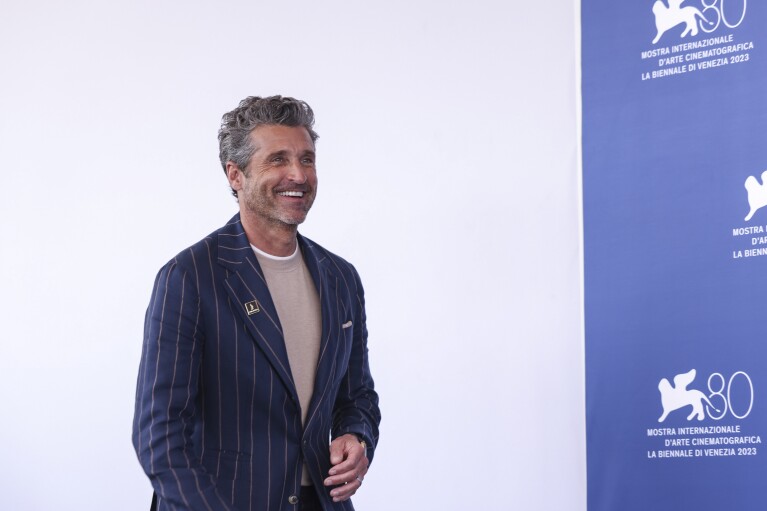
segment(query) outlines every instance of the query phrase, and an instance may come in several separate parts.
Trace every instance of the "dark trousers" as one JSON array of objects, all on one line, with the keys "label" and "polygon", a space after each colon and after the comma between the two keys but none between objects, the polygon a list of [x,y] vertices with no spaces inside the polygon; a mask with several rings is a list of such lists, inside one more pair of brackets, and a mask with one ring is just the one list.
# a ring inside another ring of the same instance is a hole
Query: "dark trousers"
[{"label": "dark trousers", "polygon": [[302,486],[299,501],[299,511],[322,511],[322,506],[313,486]]}]

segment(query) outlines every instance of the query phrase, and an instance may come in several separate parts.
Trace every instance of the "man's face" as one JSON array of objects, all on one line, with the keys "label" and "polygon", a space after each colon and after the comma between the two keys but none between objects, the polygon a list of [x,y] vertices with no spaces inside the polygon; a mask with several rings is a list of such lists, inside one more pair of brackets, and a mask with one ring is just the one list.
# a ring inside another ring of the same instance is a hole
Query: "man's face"
[{"label": "man's face", "polygon": [[250,135],[255,151],[247,167],[240,174],[239,188],[231,181],[234,189],[238,191],[238,199],[247,210],[261,220],[271,223],[294,226],[303,222],[314,201],[317,185],[314,144],[305,128],[276,125],[262,125],[255,129]]}]

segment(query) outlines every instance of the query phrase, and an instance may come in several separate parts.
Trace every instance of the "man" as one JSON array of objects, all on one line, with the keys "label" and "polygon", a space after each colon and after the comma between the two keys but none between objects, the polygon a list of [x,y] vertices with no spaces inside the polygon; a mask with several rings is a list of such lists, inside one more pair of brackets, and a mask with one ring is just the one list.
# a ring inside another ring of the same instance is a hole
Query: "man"
[{"label": "man", "polygon": [[349,498],[360,488],[377,443],[380,414],[368,363],[366,320],[362,285],[354,266],[296,232],[314,202],[317,188],[313,110],[304,102],[288,97],[245,98],[235,110],[224,115],[219,133],[220,158],[230,186],[238,200],[239,212],[228,224],[176,256],[159,271],[147,312],[136,396],[133,441],[138,457],[154,488],[157,510],[256,511],[354,510]]}]

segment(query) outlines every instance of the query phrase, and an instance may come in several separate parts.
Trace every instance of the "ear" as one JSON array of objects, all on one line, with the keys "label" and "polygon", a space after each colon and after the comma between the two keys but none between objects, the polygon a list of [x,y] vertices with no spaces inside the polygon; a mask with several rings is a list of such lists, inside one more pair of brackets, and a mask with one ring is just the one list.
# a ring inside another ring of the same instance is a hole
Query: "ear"
[{"label": "ear", "polygon": [[227,161],[226,166],[226,173],[230,186],[233,190],[238,191],[243,188],[243,173],[241,169],[235,163],[231,161]]}]

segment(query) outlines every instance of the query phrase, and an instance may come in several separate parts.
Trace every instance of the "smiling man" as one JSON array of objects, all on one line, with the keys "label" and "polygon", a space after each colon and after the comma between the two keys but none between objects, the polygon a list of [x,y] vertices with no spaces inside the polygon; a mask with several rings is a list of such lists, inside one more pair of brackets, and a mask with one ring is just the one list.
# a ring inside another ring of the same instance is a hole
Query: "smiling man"
[{"label": "smiling man", "polygon": [[154,488],[153,510],[312,511],[353,510],[350,497],[360,488],[377,444],[380,413],[368,362],[367,335],[363,288],[354,266],[297,233],[315,199],[317,188],[314,118],[310,106],[291,97],[246,97],[235,110],[224,115],[219,133],[220,158],[230,186],[238,200],[239,213],[222,228],[177,255],[158,272],[147,314],[136,396],[133,441],[138,457]]}]

